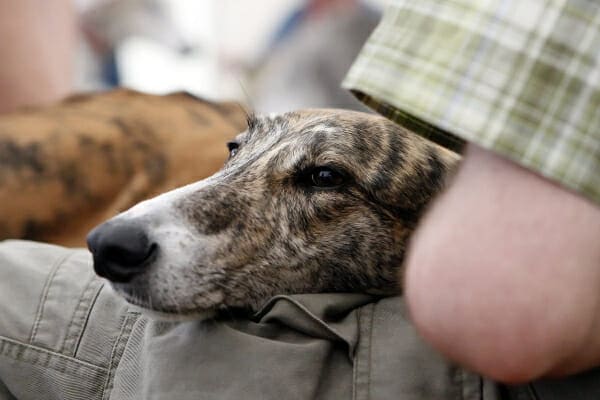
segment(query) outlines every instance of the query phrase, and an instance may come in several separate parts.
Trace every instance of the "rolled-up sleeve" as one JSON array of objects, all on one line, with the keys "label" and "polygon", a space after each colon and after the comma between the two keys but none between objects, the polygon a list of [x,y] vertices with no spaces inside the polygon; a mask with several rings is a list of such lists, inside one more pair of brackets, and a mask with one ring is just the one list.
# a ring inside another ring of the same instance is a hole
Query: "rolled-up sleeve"
[{"label": "rolled-up sleeve", "polygon": [[449,148],[459,150],[465,141],[476,143],[567,187],[600,204],[600,3],[591,1],[541,1],[498,0],[482,1],[393,0],[343,82],[343,86],[372,108],[401,124]]}]

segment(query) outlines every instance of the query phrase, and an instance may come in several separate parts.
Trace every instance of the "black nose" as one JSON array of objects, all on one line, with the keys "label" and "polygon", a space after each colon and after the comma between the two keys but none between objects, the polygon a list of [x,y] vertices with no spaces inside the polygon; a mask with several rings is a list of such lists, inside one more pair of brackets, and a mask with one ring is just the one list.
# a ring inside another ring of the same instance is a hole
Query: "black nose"
[{"label": "black nose", "polygon": [[145,271],[155,257],[158,250],[157,244],[151,242],[142,226],[132,223],[110,221],[93,229],[88,235],[87,239],[88,247],[93,255],[95,273],[114,282],[128,282],[135,276]]}]

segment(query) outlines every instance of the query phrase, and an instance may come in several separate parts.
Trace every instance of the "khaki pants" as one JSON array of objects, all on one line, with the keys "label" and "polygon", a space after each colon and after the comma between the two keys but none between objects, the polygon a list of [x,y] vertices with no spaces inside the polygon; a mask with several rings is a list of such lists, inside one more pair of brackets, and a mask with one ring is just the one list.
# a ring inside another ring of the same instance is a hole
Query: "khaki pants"
[{"label": "khaki pants", "polygon": [[273,298],[254,317],[225,315],[209,321],[159,322],[147,318],[115,295],[105,283],[93,274],[89,252],[30,242],[9,241],[0,243],[0,399],[272,399],[276,400],[299,399],[367,399],[422,400],[431,399],[494,400],[505,396],[522,399],[534,399],[531,385],[509,390],[448,363],[422,342],[410,324],[401,298],[378,298],[357,294],[331,294],[280,296]]}]

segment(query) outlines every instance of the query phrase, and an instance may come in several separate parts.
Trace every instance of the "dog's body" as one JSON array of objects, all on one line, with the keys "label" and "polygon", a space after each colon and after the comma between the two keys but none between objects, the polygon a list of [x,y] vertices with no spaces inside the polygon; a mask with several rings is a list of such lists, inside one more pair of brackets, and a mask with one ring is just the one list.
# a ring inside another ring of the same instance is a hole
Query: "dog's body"
[{"label": "dog's body", "polygon": [[221,171],[207,179],[178,189],[141,203],[97,228],[90,234],[88,242],[93,253],[96,272],[110,280],[114,288],[130,302],[155,311],[181,315],[202,313],[232,307],[255,309],[273,295],[298,293],[375,291],[385,293],[398,292],[398,276],[408,237],[431,197],[442,188],[446,177],[458,160],[458,156],[407,131],[380,117],[362,113],[336,110],[308,110],[267,118],[250,117],[247,130],[229,144],[230,158]]},{"label": "dog's body", "polygon": [[127,90],[116,90],[104,93],[74,97],[53,106],[26,110],[0,116],[0,238],[23,238],[71,246],[83,246],[88,231],[101,222],[145,199],[180,186],[209,176],[219,169],[227,157],[223,142],[235,136],[245,125],[245,113],[241,107],[233,103],[204,101],[183,93],[161,96],[155,96]]}]

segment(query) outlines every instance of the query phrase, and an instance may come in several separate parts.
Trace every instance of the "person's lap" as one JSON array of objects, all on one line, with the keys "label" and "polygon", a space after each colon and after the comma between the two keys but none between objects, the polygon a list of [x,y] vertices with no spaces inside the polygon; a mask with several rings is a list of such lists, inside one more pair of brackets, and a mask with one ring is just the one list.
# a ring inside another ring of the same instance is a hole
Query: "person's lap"
[{"label": "person's lap", "polygon": [[129,306],[94,275],[89,252],[32,242],[0,241],[0,399],[102,399],[188,398],[249,399],[312,398],[335,399],[435,399],[456,398],[463,393],[466,400],[496,400],[498,393],[494,383],[448,363],[421,340],[408,320],[402,299],[397,297],[381,299],[361,294],[315,294],[274,297],[254,316],[233,315],[229,313],[211,321],[163,322],[150,319]]}]

